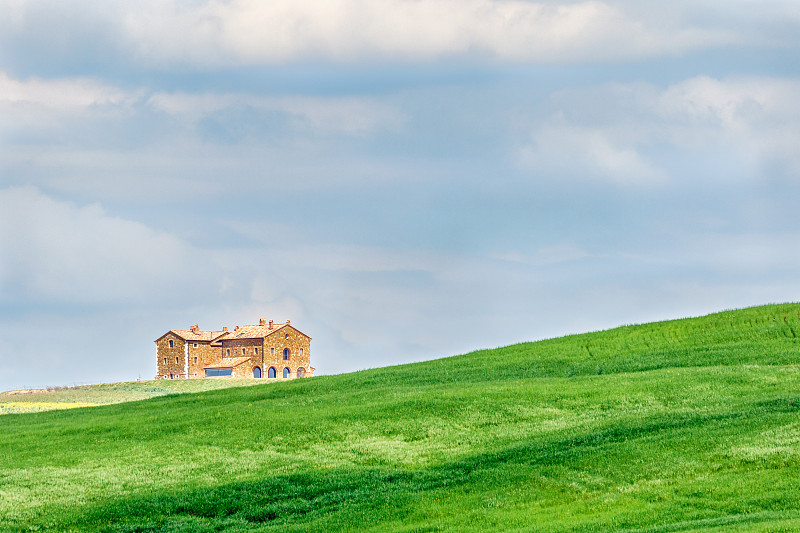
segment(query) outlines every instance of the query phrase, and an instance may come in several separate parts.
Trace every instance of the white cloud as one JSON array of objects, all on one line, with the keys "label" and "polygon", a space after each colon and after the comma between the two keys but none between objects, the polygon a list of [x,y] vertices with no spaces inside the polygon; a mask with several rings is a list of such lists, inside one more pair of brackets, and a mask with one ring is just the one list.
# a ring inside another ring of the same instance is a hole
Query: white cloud
[{"label": "white cloud", "polygon": [[146,89],[126,90],[88,78],[16,79],[0,70],[0,111],[5,119],[0,127],[9,132],[26,128],[51,128],[61,119],[88,118],[120,111],[134,116],[142,112],[133,108],[137,103],[143,102],[152,109],[177,117],[185,124],[195,127],[198,121],[211,116],[230,116],[243,121],[237,111],[246,110],[251,119],[254,110],[265,114],[276,113],[285,115],[295,129],[315,134],[340,133],[359,136],[383,129],[397,129],[407,118],[391,104],[368,97],[323,97],[291,96],[271,97],[248,93],[204,93],[198,94],[157,92],[148,96]]},{"label": "white cloud", "polygon": [[12,78],[5,72],[0,71],[0,108],[9,106],[34,105],[56,110],[77,110],[95,106],[111,105],[116,106],[129,104],[137,98],[136,94],[86,78],[75,78],[48,80],[33,78],[26,80],[20,80]]},{"label": "white cloud", "polygon": [[717,125],[732,133],[749,130],[753,126],[764,125],[773,126],[777,122],[796,122],[800,117],[800,104],[796,97],[800,88],[800,80],[771,78],[737,78],[725,80],[719,80],[706,76],[698,76],[673,85],[659,95],[656,105],[657,112],[666,118],[690,123],[695,126],[708,124]]},{"label": "white cloud", "polygon": [[[338,60],[351,60],[384,56],[411,59],[476,53],[505,60],[547,62],[619,54],[637,56],[694,46],[710,39],[720,39],[700,31],[679,29],[674,34],[632,19],[621,10],[608,4],[594,1],[558,5],[518,1],[460,0],[390,1],[336,0],[300,2],[282,1],[266,3],[250,0],[239,0],[228,3],[210,3],[175,18],[175,22],[190,35],[189,43],[198,50],[205,50],[212,41],[215,49],[222,50],[246,63],[276,63],[301,58],[323,57]],[[149,16],[130,20],[132,33],[152,42],[162,40],[163,32],[150,33],[155,26]],[[629,46],[619,46],[623,40]]]},{"label": "white cloud", "polygon": [[[594,179],[622,185],[650,185],[668,182],[670,161],[659,153],[678,151],[686,163],[694,158],[725,158],[715,163],[720,170],[738,165],[747,171],[742,174],[752,179],[764,176],[764,169],[776,170],[795,179],[800,177],[800,156],[794,148],[800,143],[800,104],[795,96],[800,92],[800,81],[792,79],[754,78],[715,79],[707,76],[698,76],[661,89],[649,84],[617,84],[560,92],[553,97],[550,117],[533,127],[530,142],[520,148],[520,162],[534,173],[555,171],[576,179]],[[670,179],[682,179],[674,173]]]},{"label": "white cloud", "polygon": [[27,79],[17,79],[0,70],[0,114],[4,118],[0,123],[0,132],[10,136],[22,132],[25,139],[31,131],[45,132],[60,139],[74,139],[78,132],[69,126],[70,121],[127,114],[142,95],[142,91],[129,91],[88,78],[73,78],[43,79],[34,77]]},{"label": "white cloud", "polygon": [[203,279],[201,256],[189,245],[168,234],[156,231],[140,223],[110,216],[98,205],[79,206],[51,198],[30,187],[0,189],[0,291],[5,298],[30,301],[103,304],[125,302],[129,304],[160,298],[164,293],[181,294],[180,287]]},{"label": "white cloud", "polygon": [[[106,6],[74,1],[69,5],[77,18],[76,27],[95,27],[104,20],[113,45],[147,65],[171,66],[177,64],[208,66],[279,64],[295,61],[318,60],[339,62],[366,61],[424,61],[452,57],[478,57],[488,61],[548,63],[582,61],[620,61],[670,54],[742,41],[737,32],[707,24],[690,24],[687,7],[658,11],[611,1],[562,2],[510,0],[337,0],[273,1],[243,0],[195,2],[153,0],[127,5]],[[8,35],[24,34],[28,25],[35,30],[38,19],[48,19],[47,2],[35,2],[24,10],[11,1],[3,4],[13,13],[0,27]],[[67,42],[80,40],[60,27],[51,29]],[[70,10],[59,1],[59,10]]]},{"label": "white cloud", "polygon": [[422,60],[452,56],[475,55],[494,60],[545,63],[568,61],[631,59],[678,52],[697,47],[713,46],[736,40],[735,34],[716,30],[681,26],[679,20],[635,18],[623,9],[610,3],[591,1],[570,3],[530,2],[514,0],[391,0],[375,1],[353,0],[277,1],[235,0],[231,2],[209,2],[191,9],[142,9],[127,17],[128,34],[138,43],[145,43],[140,52],[150,60],[186,60],[200,64],[228,61],[249,64],[273,64],[296,60],[319,58],[340,61],[384,58],[404,60]]},{"label": "white cloud", "polygon": [[742,78],[718,80],[703,75],[671,86],[660,95],[654,106],[656,114],[670,123],[671,129],[666,132],[675,144],[686,147],[704,147],[726,143],[738,152],[750,154],[753,159],[762,164],[780,162],[788,166],[790,172],[800,178],[800,156],[794,148],[800,143],[800,103],[796,97],[800,92],[800,80],[771,78]]},{"label": "white cloud", "polygon": [[317,133],[329,133],[362,134],[381,128],[395,128],[401,125],[405,119],[402,114],[390,106],[370,98],[342,97],[265,97],[249,94],[217,94],[157,93],[148,98],[148,104],[154,108],[175,115],[182,116],[195,120],[216,113],[238,108],[249,108],[263,112],[277,112],[284,113],[295,119],[299,126]]},{"label": "white cloud", "polygon": [[664,175],[657,167],[638,151],[638,145],[619,127],[591,127],[565,123],[561,119],[557,118],[549,123],[541,126],[534,131],[532,143],[522,149],[520,155],[522,163],[533,171],[548,174],[552,172],[572,174],[574,178],[581,179],[588,177],[623,185],[650,185],[663,181]]}]

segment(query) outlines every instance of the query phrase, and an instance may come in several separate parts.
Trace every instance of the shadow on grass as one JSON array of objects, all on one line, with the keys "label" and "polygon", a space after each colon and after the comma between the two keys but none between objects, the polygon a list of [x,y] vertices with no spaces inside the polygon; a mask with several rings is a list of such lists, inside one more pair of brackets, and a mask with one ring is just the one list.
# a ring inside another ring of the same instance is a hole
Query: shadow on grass
[{"label": "shadow on grass", "polygon": [[722,423],[800,408],[800,398],[784,398],[760,404],[752,410],[713,414],[657,417],[558,440],[531,440],[496,451],[480,454],[425,470],[407,470],[389,467],[354,466],[336,469],[312,468],[305,472],[175,492],[164,492],[113,499],[101,505],[80,509],[78,514],[58,520],[51,530],[69,530],[140,533],[191,531],[252,531],[267,528],[281,530],[326,530],[363,529],[381,524],[398,523],[411,516],[416,521],[425,520],[416,510],[420,501],[433,491],[472,491],[503,487],[503,475],[490,475],[514,465],[534,467],[532,472],[543,466],[562,465],[592,457],[601,446]]}]

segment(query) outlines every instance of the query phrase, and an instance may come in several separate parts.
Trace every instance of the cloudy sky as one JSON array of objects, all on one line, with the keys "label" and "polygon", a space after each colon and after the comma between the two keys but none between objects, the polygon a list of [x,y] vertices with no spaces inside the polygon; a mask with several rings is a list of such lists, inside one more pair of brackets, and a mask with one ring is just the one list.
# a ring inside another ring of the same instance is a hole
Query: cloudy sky
[{"label": "cloudy sky", "polygon": [[135,2],[0,0],[0,389],[153,378],[157,336],[196,323],[206,329],[287,318],[312,337],[312,358],[320,375],[457,354],[476,349],[637,322],[697,315],[733,307],[800,300],[800,12],[795,1],[745,1],[303,0],[146,0]]}]

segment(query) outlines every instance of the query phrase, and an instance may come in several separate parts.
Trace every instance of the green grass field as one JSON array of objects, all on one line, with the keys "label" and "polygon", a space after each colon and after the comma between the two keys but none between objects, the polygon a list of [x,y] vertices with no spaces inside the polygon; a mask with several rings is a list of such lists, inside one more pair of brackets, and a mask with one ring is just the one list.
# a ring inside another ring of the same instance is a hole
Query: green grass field
[{"label": "green grass field", "polygon": [[159,396],[179,393],[200,392],[253,384],[257,382],[252,379],[202,379],[200,380],[158,380],[140,381],[31,390],[9,391],[0,393],[0,414],[41,412],[50,410],[105,405],[147,399]]},{"label": "green grass field", "polygon": [[198,532],[311,531],[546,531],[551,532],[800,531],[800,311],[800,304],[783,304],[725,312],[704,317],[635,326],[489,350],[434,361],[310,379],[164,396],[119,404],[0,417],[0,531]]}]

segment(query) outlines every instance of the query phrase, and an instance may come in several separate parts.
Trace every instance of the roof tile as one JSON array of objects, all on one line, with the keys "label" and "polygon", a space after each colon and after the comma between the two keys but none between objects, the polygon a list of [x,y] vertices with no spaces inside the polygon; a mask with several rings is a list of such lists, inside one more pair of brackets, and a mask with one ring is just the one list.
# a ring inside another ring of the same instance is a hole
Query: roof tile
[{"label": "roof tile", "polygon": [[214,340],[227,332],[219,331],[206,331],[198,330],[194,332],[190,330],[169,330],[171,332],[187,341],[201,341],[205,342]]}]

